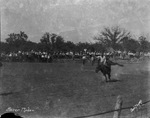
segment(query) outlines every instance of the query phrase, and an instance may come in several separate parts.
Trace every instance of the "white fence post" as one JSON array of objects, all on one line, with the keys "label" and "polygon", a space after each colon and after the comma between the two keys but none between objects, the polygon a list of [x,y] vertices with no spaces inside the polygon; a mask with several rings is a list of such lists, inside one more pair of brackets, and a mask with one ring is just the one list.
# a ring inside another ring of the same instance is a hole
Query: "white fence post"
[{"label": "white fence post", "polygon": [[[121,113],[121,109],[123,101],[121,96],[120,95],[117,97],[117,101],[115,106],[115,110],[117,110],[117,111],[114,112],[114,114],[113,118],[120,118]],[[118,110],[118,109],[119,109],[120,110]]]}]

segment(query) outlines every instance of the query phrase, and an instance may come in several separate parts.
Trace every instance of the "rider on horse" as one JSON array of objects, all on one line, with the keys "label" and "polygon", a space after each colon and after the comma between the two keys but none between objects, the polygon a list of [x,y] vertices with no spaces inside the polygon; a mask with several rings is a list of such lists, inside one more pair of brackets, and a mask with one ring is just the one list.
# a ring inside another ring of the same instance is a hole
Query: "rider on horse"
[{"label": "rider on horse", "polygon": [[123,67],[123,65],[115,62],[111,62],[113,61],[109,60],[109,56],[107,55],[105,59],[107,60],[103,61],[104,62],[100,64],[96,67],[95,71],[97,74],[100,70],[102,72],[106,79],[106,82],[109,80],[107,79],[111,80],[111,66],[116,65]]},{"label": "rider on horse", "polygon": [[101,56],[99,56],[99,63],[97,64],[102,65],[106,65],[106,57],[104,53],[103,52]]}]

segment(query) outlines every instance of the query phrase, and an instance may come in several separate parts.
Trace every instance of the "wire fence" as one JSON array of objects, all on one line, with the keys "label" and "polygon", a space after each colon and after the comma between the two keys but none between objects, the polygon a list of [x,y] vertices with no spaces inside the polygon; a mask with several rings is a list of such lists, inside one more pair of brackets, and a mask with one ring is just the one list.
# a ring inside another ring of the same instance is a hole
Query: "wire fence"
[{"label": "wire fence", "polygon": [[[99,116],[100,118],[103,117],[101,118],[105,117],[106,113],[107,114],[118,112],[120,111],[121,114],[116,117],[114,116],[113,118],[150,118],[150,109],[149,111],[150,107],[149,109],[150,105],[150,100],[146,101],[142,103],[142,100],[140,100],[139,103],[135,104],[137,105],[125,107],[117,109],[115,109],[99,113],[88,115],[82,116],[72,117],[75,118],[81,118],[94,117]],[[108,118],[109,115],[107,115],[107,118]],[[110,117],[112,118],[112,115]]]},{"label": "wire fence", "polygon": [[132,106],[124,107],[122,107],[123,101],[121,101],[122,99],[118,102],[118,97],[120,97],[119,95],[117,98],[116,106],[115,104],[115,109],[114,109],[107,111],[106,111],[99,113],[92,114],[88,115],[81,116],[71,117],[74,118],[90,118],[88,117],[93,118],[150,118],[150,100],[148,100],[144,102],[143,103],[141,99],[137,104],[136,104]]}]

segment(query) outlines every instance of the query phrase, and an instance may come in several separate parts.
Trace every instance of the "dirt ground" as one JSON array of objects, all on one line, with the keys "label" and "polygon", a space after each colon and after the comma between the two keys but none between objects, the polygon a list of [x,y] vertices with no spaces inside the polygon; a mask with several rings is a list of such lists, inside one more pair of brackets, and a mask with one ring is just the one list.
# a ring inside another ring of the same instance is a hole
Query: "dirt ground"
[{"label": "dirt ground", "polygon": [[[112,79],[116,81],[106,83],[104,78],[100,72],[98,74],[94,72],[96,66],[92,66],[89,63],[84,66],[80,63],[42,63],[3,63],[3,67],[0,68],[0,112],[1,114],[5,112],[12,111],[23,116],[30,117],[69,117],[69,118],[78,116],[87,115],[98,113],[114,109],[116,101],[117,96],[121,95],[123,99],[123,107],[133,106],[140,100],[146,101],[150,99],[149,70],[150,72],[148,61],[137,63],[127,63],[122,61],[120,63],[124,64],[124,67],[120,67],[116,66],[112,67]],[[130,110],[123,110],[121,114],[123,116],[142,115],[150,113],[147,108],[148,105],[146,105],[145,110],[139,113],[131,113]],[[110,114],[103,115],[100,117],[112,117],[114,113],[108,113]]]}]

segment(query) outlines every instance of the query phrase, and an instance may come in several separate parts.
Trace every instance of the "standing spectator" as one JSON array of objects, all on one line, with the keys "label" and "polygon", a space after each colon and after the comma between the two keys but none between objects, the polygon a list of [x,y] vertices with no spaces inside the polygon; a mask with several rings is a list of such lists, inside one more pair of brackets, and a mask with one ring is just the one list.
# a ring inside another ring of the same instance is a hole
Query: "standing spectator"
[{"label": "standing spectator", "polygon": [[82,64],[85,65],[86,59],[86,55],[83,55],[82,60],[83,61]]}]

